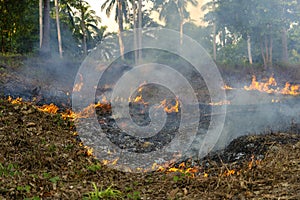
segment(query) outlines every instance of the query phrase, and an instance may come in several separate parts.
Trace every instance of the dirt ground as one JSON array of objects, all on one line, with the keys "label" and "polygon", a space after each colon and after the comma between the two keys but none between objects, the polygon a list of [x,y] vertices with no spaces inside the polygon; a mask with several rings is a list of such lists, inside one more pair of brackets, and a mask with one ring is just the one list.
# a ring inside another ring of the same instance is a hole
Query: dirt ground
[{"label": "dirt ground", "polygon": [[[120,199],[263,199],[300,199],[300,135],[295,133],[295,128],[287,133],[273,133],[265,135],[258,135],[244,136],[235,140],[224,150],[206,157],[204,160],[193,163],[192,170],[188,169],[192,163],[186,162],[186,166],[173,164],[177,169],[146,173],[126,173],[110,169],[89,155],[88,149],[81,146],[74,133],[72,121],[63,119],[60,114],[51,114],[38,110],[36,106],[28,103],[7,101],[6,99],[0,99],[0,199],[98,199]],[[228,158],[240,151],[246,152],[246,156],[238,160]]]}]

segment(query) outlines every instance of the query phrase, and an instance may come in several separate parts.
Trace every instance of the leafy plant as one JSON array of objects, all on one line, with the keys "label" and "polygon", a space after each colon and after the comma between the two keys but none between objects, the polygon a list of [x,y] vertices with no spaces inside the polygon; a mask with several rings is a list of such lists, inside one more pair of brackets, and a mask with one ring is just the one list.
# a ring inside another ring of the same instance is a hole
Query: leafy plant
[{"label": "leafy plant", "polygon": [[17,186],[17,190],[20,191],[26,191],[28,194],[30,191],[31,187],[28,185],[24,186]]},{"label": "leafy plant", "polygon": [[12,176],[13,176],[19,173],[17,170],[18,166],[15,164],[13,164],[11,163],[6,166],[2,165],[2,163],[0,163],[0,176],[4,176],[4,177],[9,175]]},{"label": "leafy plant", "polygon": [[102,186],[100,190],[99,190],[97,186],[94,182],[92,183],[94,190],[94,191],[87,194],[86,193],[87,197],[83,198],[86,200],[90,200],[107,199],[123,199],[122,196],[122,192],[118,190],[112,189],[111,186],[104,190],[102,190]]},{"label": "leafy plant", "polygon": [[60,180],[59,176],[56,176],[49,179],[52,183],[58,183],[56,182]]},{"label": "leafy plant", "polygon": [[88,170],[95,172],[101,169],[101,165],[98,163],[96,164],[94,164],[87,167]]},{"label": "leafy plant", "polygon": [[135,191],[131,194],[127,194],[127,198],[135,200],[140,200],[141,199],[140,192],[139,191]]},{"label": "leafy plant", "polygon": [[40,200],[40,198],[36,196],[29,198],[24,198],[24,200]]}]

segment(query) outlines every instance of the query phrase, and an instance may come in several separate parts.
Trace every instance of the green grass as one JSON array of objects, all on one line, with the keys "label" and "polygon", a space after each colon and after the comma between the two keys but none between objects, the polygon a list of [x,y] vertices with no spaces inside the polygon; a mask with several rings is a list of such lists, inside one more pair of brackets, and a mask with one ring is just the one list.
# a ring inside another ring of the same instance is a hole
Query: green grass
[{"label": "green grass", "polygon": [[2,176],[6,177],[9,176],[13,176],[17,174],[19,174],[18,170],[17,172],[18,166],[15,164],[13,164],[11,163],[6,166],[1,163],[0,164],[0,177]]},{"label": "green grass", "polygon": [[94,190],[94,191],[87,193],[83,199],[86,200],[92,200],[109,199],[123,199],[122,196],[122,192],[118,190],[114,189],[112,189],[112,186],[108,187],[107,189],[103,190],[101,186],[100,190],[95,183],[92,183]]}]

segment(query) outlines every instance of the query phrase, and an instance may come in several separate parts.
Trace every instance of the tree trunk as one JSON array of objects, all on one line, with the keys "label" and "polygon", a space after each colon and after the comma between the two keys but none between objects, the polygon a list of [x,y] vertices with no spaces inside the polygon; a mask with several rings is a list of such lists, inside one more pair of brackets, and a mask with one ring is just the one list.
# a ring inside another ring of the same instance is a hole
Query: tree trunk
[{"label": "tree trunk", "polygon": [[253,63],[252,59],[251,46],[251,38],[249,34],[247,37],[247,46],[248,54],[249,64],[252,65]]},{"label": "tree trunk", "polygon": [[213,28],[213,58],[216,62],[216,36],[217,38],[216,33],[216,24],[214,21]]},{"label": "tree trunk", "polygon": [[273,52],[273,38],[271,34],[269,37],[269,59],[268,64],[269,62],[269,67],[273,67],[272,66],[273,57],[272,59]]},{"label": "tree trunk", "polygon": [[287,38],[287,31],[284,27],[282,30],[282,62],[284,63],[288,63],[288,53]]},{"label": "tree trunk", "polygon": [[268,68],[269,56],[268,42],[267,36],[265,36],[265,57],[267,65]]},{"label": "tree trunk", "polygon": [[124,60],[124,45],[122,36],[123,28],[123,22],[122,5],[122,0],[118,0],[118,27],[119,28],[118,31],[119,44],[120,48],[120,54],[122,59]]},{"label": "tree trunk", "polygon": [[43,55],[47,57],[47,56],[51,56],[50,47],[50,0],[44,0],[43,19],[43,35],[41,51]]},{"label": "tree trunk", "polygon": [[87,55],[87,43],[86,30],[85,25],[83,21],[81,21],[80,25],[81,23],[82,34],[83,32],[82,41],[82,45],[84,46],[82,46],[84,54],[85,55]]},{"label": "tree trunk", "polygon": [[264,51],[264,47],[262,39],[262,37],[260,43],[261,53],[262,57],[265,70],[267,67],[267,62]]},{"label": "tree trunk", "polygon": [[142,49],[141,51],[142,45],[142,0],[138,0],[138,29],[139,27],[138,32],[138,46],[139,50],[138,51],[138,63],[141,64],[142,58]]},{"label": "tree trunk", "polygon": [[59,13],[59,9],[58,0],[53,1],[55,2],[56,17],[57,33],[58,39],[58,43],[60,58],[64,57],[63,56],[62,48],[61,35],[60,26]]},{"label": "tree trunk", "polygon": [[137,22],[137,10],[136,1],[134,0],[133,3],[133,26],[134,42],[134,61],[136,65],[138,62],[138,38],[137,25],[138,27]]},{"label": "tree trunk", "polygon": [[40,38],[39,37],[40,41],[40,48],[42,47],[43,33],[43,0],[39,0],[39,30],[40,32],[39,36]]}]

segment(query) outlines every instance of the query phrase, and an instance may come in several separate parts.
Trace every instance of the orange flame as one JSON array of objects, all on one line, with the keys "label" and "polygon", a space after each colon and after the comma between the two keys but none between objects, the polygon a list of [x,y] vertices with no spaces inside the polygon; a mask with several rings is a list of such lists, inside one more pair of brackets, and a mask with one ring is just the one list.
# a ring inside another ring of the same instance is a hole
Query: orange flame
[{"label": "orange flame", "polygon": [[54,114],[56,114],[59,109],[57,106],[52,103],[49,105],[44,105],[38,108],[38,110],[49,113]]},{"label": "orange flame", "polygon": [[167,102],[167,101],[165,98],[162,102],[161,100],[161,105],[160,103],[159,107],[163,107],[165,111],[165,112],[170,113],[178,113],[179,111],[179,102],[177,98],[176,99],[175,104],[174,106],[171,102]]},{"label": "orange flame", "polygon": [[[277,83],[274,77],[272,76],[265,82],[258,82],[255,75],[253,75],[252,79],[252,83],[248,86],[244,86],[244,89],[247,90],[257,90],[261,92],[272,93],[277,93],[287,95],[293,95],[295,96],[300,94],[300,85],[296,84],[297,85],[293,85],[288,82],[285,83],[285,87],[282,89],[280,89],[277,85]],[[278,88],[274,88],[275,87],[277,87]]]},{"label": "orange flame", "polygon": [[83,78],[82,74],[79,74],[80,78],[80,82],[75,84],[73,88],[73,92],[77,92],[81,91],[83,84]]},{"label": "orange flame", "polygon": [[222,88],[224,90],[232,90],[233,88],[225,84]]},{"label": "orange flame", "polygon": [[217,102],[213,102],[209,103],[209,105],[216,106],[225,105],[229,105],[232,103],[228,100],[222,100],[224,101]]},{"label": "orange flame", "polygon": [[11,95],[10,97],[9,95],[8,100],[9,102],[13,104],[20,104],[22,102],[22,98],[18,97],[16,99],[12,99]]},{"label": "orange flame", "polygon": [[300,90],[300,85],[292,85],[288,82],[286,82],[285,86],[280,92],[283,94],[289,95],[293,95],[295,96],[300,94],[299,88]]},{"label": "orange flame", "polygon": [[277,86],[277,83],[274,77],[272,75],[268,80],[268,81],[264,83],[265,82],[259,82],[256,80],[256,76],[254,74],[252,77],[252,82],[250,86],[244,86],[244,89],[247,90],[257,90],[261,92],[273,93],[276,91],[272,88],[269,87],[271,86]]}]

